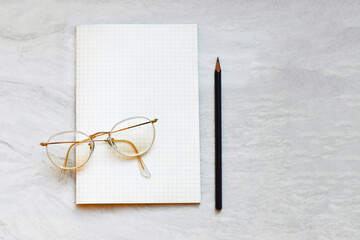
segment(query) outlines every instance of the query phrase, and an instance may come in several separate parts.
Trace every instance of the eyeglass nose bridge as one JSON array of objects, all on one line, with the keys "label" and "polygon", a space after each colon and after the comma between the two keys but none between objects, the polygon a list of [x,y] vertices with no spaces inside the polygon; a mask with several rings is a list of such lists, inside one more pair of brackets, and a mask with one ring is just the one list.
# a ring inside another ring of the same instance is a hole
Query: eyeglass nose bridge
[{"label": "eyeglass nose bridge", "polygon": [[109,135],[109,132],[99,132],[95,133],[89,136],[91,140],[92,139],[93,139],[99,136],[105,135]]}]

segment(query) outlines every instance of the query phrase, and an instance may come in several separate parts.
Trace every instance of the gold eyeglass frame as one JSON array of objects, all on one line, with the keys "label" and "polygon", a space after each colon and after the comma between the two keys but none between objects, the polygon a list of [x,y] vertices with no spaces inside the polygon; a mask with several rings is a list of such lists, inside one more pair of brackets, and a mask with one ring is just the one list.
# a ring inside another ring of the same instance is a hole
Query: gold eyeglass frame
[{"label": "gold eyeglass frame", "polygon": [[[97,132],[93,134],[89,135],[77,130],[73,131],[66,131],[57,133],[51,136],[46,143],[41,141],[40,145],[46,147],[46,151],[49,158],[52,163],[59,168],[62,169],[62,175],[65,170],[73,170],[78,169],[84,166],[90,159],[95,148],[95,142],[105,142],[109,144],[115,151],[125,158],[137,158],[139,165],[140,170],[142,175],[146,177],[150,177],[151,175],[141,157],[147,153],[151,148],[155,140],[155,128],[154,124],[158,119],[149,120],[149,118],[138,116],[124,119],[115,124],[111,130],[107,132]],[[124,139],[118,139],[111,138],[111,134],[114,133],[141,126],[146,124],[151,124],[153,131],[153,137],[151,142],[148,148],[142,152],[139,152],[135,145],[131,141]],[[88,158],[81,165],[73,167],[67,167],[67,165],[69,154],[73,146],[83,143],[87,142],[88,140],[91,151]],[[64,165],[62,166],[56,163],[51,157],[47,146],[54,144],[64,144],[67,143],[72,143],[69,148],[67,152]],[[68,133],[79,133],[84,135],[88,138],[81,141],[52,142],[50,142],[53,138],[59,135]],[[129,144],[134,150],[136,154],[132,155],[126,155],[119,151],[114,143],[117,142],[124,142]],[[119,130],[113,131],[116,126],[123,122],[138,118],[142,118],[146,120],[145,122],[130,126]],[[94,139],[100,136],[105,136],[103,135],[108,135],[108,139],[98,140]]]}]

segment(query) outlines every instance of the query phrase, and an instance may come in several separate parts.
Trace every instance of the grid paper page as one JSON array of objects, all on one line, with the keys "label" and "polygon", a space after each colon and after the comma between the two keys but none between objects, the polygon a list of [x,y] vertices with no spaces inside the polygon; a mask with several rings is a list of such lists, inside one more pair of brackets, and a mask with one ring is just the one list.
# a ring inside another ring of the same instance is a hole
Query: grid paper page
[{"label": "grid paper page", "polygon": [[76,129],[89,134],[101,131],[110,131],[115,124],[123,119],[134,116],[144,116],[150,119],[158,118],[155,124],[156,135],[155,141],[150,151],[142,158],[152,175],[150,179],[140,175],[137,159],[122,159],[106,142],[95,142],[95,149],[88,163],[76,173],[76,204],[109,203],[199,203],[201,195],[200,186],[200,161],[198,79],[197,26],[192,24],[180,25],[130,25],[91,25],[77,26],[76,32]]}]

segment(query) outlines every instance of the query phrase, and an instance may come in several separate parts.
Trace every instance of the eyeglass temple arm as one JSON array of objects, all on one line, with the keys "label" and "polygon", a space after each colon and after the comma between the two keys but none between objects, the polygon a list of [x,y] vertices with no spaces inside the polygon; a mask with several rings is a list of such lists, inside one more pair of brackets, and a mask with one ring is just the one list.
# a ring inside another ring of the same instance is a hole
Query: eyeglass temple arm
[{"label": "eyeglass temple arm", "polygon": [[[140,170],[141,174],[146,177],[149,178],[151,177],[151,173],[150,172],[147,168],[145,164],[140,156],[137,156],[138,162],[138,163]],[[139,153],[136,147],[131,141],[125,140],[116,140],[113,138],[110,140],[113,142],[123,142],[127,143],[132,146],[132,147],[136,154],[138,154]]]},{"label": "eyeglass temple arm", "polygon": [[[76,143],[73,143],[69,148],[67,152],[65,162],[63,167],[66,168],[67,167],[68,157],[72,147],[76,145]],[[64,173],[66,169],[62,169],[60,175],[61,178]]]},{"label": "eyeglass temple arm", "polygon": [[125,128],[114,131],[115,132],[123,131],[129,129],[140,126],[151,123],[153,124],[153,123],[157,122],[158,119],[154,118],[156,119],[151,120],[147,122],[142,123],[135,125]]},{"label": "eyeglass temple arm", "polygon": [[[112,137],[112,142],[125,142],[132,146],[132,147],[134,150],[137,155],[139,153],[137,149],[134,144],[130,141],[126,140],[116,140],[113,138]],[[65,168],[67,165],[68,159],[70,151],[71,151],[72,147],[73,147],[78,143],[73,143],[69,148],[67,152],[65,161],[64,166]],[[142,158],[138,157],[139,160],[141,165],[142,169],[146,169],[144,168],[146,167],[142,161],[140,161],[141,159]],[[108,142],[105,140],[100,140],[103,141]],[[63,170],[65,170],[64,168]]]},{"label": "eyeglass temple arm", "polygon": [[[72,141],[60,142],[56,142],[45,143],[43,142],[39,144],[42,146],[46,146],[51,144],[55,144],[72,143],[82,143],[88,141],[88,139],[86,139],[82,141]],[[154,123],[157,122],[158,119],[154,118],[156,119],[150,120],[150,121],[135,125],[115,131],[113,132],[117,132],[122,131],[136,127],[150,123]],[[90,135],[90,137],[91,139],[96,138],[96,137],[105,135],[111,133],[109,132],[97,132],[97,133]]]},{"label": "eyeglass temple arm", "polygon": [[89,141],[89,139],[85,139],[81,141],[69,141],[59,142],[55,142],[43,143],[45,142],[40,143],[41,146],[45,146],[55,144],[71,143],[78,144],[83,143]]},{"label": "eyeglass temple arm", "polygon": [[[66,168],[67,166],[67,165],[69,154],[71,150],[71,148],[78,144],[79,143],[73,143],[69,148],[67,152],[65,162],[63,166],[64,167]],[[62,169],[60,177],[61,177],[66,170],[66,169]],[[92,147],[89,143],[90,147],[91,149]]]},{"label": "eyeglass temple arm", "polygon": [[[151,174],[147,168],[145,164],[140,156],[137,157],[140,170],[143,176],[147,177],[151,177]],[[131,141],[125,140],[116,140],[113,138],[112,137],[112,142],[124,142],[129,144],[130,145],[131,145],[137,155],[139,153],[136,147]],[[71,150],[77,143],[73,143],[69,148],[67,152],[65,161],[63,167],[66,168],[67,166],[69,154]],[[60,175],[61,178],[62,176],[66,170],[67,169],[62,169]],[[101,141],[105,141],[106,143],[106,139]]]}]

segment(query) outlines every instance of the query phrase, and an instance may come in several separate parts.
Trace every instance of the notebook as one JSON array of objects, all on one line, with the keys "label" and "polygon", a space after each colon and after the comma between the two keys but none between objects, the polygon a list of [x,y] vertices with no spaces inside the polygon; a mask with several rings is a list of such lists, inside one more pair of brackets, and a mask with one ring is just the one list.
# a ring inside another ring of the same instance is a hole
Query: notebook
[{"label": "notebook", "polygon": [[159,119],[155,124],[156,135],[154,143],[149,152],[142,158],[151,173],[151,179],[141,175],[135,159],[124,159],[113,153],[113,149],[104,142],[96,142],[94,151],[88,163],[76,172],[76,204],[159,203],[199,203],[201,198],[200,181],[199,105],[198,86],[198,67],[197,26],[192,24],[178,25],[85,25],[76,27],[76,129],[89,134],[101,131],[110,131],[115,124],[123,119],[134,116],[144,116],[150,119]]}]

